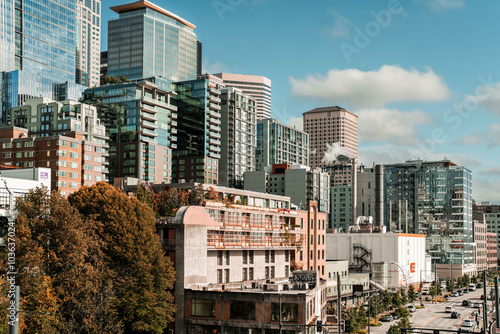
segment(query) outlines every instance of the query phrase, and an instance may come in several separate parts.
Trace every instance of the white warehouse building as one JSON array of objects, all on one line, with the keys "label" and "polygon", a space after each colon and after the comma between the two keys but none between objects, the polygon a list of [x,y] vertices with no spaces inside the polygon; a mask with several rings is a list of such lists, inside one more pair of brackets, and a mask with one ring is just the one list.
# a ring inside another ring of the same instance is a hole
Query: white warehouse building
[{"label": "white warehouse building", "polygon": [[408,287],[413,284],[418,291],[420,282],[430,282],[432,278],[430,257],[425,254],[425,235],[419,234],[393,233],[343,233],[341,234],[327,234],[327,260],[349,260],[349,272],[372,273],[371,281],[384,288],[394,290],[401,287]]}]

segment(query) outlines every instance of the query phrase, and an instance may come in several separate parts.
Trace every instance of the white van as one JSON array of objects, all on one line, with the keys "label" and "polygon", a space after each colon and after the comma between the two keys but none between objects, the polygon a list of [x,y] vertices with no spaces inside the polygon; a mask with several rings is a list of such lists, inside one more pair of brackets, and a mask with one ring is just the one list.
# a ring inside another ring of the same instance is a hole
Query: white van
[{"label": "white van", "polygon": [[468,289],[471,291],[475,291],[476,289],[476,288],[475,284],[469,284]]}]

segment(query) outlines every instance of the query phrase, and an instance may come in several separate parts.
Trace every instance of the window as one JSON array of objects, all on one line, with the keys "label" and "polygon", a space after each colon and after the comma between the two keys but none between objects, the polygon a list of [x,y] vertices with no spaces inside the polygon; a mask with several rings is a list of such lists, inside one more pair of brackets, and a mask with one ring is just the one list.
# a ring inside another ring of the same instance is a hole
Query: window
[{"label": "window", "polygon": [[230,270],[228,269],[224,269],[224,282],[228,283],[230,280]]},{"label": "window", "polygon": [[248,260],[248,252],[247,250],[243,250],[242,255],[243,253],[242,258],[242,262],[243,264],[247,264]]},{"label": "window", "polygon": [[248,280],[248,268],[243,268],[242,275],[242,280],[244,281]]},{"label": "window", "polygon": [[225,251],[225,263],[226,265],[230,265],[230,251]]},{"label": "window", "polygon": [[271,263],[275,263],[275,250],[271,250]]},{"label": "window", "polygon": [[270,275],[270,269],[267,265],[265,268],[265,278],[267,279],[271,278],[269,277]]},{"label": "window", "polygon": [[[281,322],[298,322],[298,304],[286,303],[281,303]],[[280,303],[271,303],[271,321],[280,321]]]},{"label": "window", "polygon": [[210,317],[215,317],[215,300],[193,299],[191,301],[191,316]]},{"label": "window", "polygon": [[230,319],[251,320],[255,320],[255,302],[247,301],[230,301]]},{"label": "window", "polygon": [[70,157],[72,158],[76,158],[77,160],[78,156],[78,153],[74,152],[70,152]]},{"label": "window", "polygon": [[253,250],[249,250],[249,264],[254,264],[254,252]]},{"label": "window", "polygon": [[218,269],[217,272],[217,283],[221,283],[223,282],[222,269]]},{"label": "window", "polygon": [[254,268],[249,268],[249,280],[253,280],[254,278]]},{"label": "window", "polygon": [[270,253],[270,251],[269,250],[265,250],[265,263],[269,263]]}]

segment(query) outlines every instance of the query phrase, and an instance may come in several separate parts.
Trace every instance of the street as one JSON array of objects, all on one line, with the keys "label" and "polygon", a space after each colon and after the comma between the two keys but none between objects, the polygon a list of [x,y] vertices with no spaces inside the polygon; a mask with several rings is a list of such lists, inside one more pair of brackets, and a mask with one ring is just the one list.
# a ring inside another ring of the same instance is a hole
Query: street
[{"label": "street", "polygon": [[[475,308],[462,306],[462,300],[470,300],[473,302],[482,302],[479,297],[484,293],[482,288],[475,291],[463,294],[463,296],[455,297],[451,297],[449,301],[436,304],[424,301],[425,308],[421,309],[417,309],[415,313],[411,313],[412,315],[410,320],[413,328],[428,328],[453,330],[457,329],[464,319],[470,319],[474,320],[474,313],[479,309]],[[382,322],[382,326],[378,327],[371,327],[371,333],[381,333],[385,334],[391,325],[398,321],[393,321],[391,322]],[[448,306],[452,306],[455,310],[461,314],[461,319],[452,319],[450,313],[445,313],[445,308]],[[482,326],[482,310],[481,313],[479,327],[475,327],[477,332]],[[420,301],[418,300],[414,303],[415,307],[420,305]],[[488,304],[491,308],[492,301],[488,299]],[[489,285],[487,294],[489,295],[491,287]]]}]

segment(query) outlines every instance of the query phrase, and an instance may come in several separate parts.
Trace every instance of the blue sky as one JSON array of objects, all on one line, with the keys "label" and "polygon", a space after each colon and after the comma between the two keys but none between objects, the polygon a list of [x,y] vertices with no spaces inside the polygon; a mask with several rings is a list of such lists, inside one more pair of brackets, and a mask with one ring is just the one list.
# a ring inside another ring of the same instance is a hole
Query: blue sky
[{"label": "blue sky", "polygon": [[[262,75],[272,79],[272,116],[284,123],[301,127],[302,113],[319,106],[339,105],[359,115],[359,161],[364,164],[401,162],[410,159],[439,160],[445,157],[473,170],[473,197],[478,201],[500,202],[500,45],[499,41],[500,21],[495,17],[500,9],[500,2],[452,0],[375,1],[371,0],[349,1],[313,0],[309,1],[261,0],[166,1],[156,0],[154,3],[184,18],[197,26],[195,32],[203,45],[203,63],[205,71]],[[102,50],[106,50],[107,21],[118,16],[108,7],[134,1],[106,0],[103,4]]]}]

